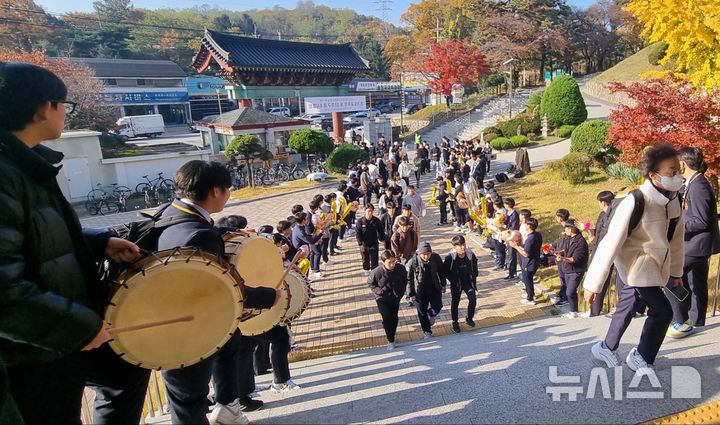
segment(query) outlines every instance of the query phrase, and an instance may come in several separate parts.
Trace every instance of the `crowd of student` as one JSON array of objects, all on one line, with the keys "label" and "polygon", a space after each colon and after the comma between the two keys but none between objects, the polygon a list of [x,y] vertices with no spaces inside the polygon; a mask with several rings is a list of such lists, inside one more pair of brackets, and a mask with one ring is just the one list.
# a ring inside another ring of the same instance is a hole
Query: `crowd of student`
[{"label": "crowd of student", "polygon": [[[705,324],[708,300],[707,274],[710,255],[720,252],[716,198],[704,174],[707,167],[699,149],[656,145],[644,151],[640,164],[646,179],[640,188],[616,203],[610,192],[597,195],[601,211],[589,244],[567,210],[558,210],[556,218],[563,226],[563,235],[552,244],[544,244],[536,220],[528,209],[517,210],[515,200],[499,195],[492,184],[473,187],[473,182],[483,182],[492,153],[478,142],[444,142],[440,146],[418,143],[416,159],[410,164],[402,146],[380,144],[369,161],[353,164],[348,181],[340,182],[335,192],[313,197],[307,206],[295,205],[286,221],[260,227],[257,232],[271,238],[287,261],[302,252],[310,279],[323,279],[322,263],[330,264],[344,242],[354,236],[361,252],[364,274],[380,311],[390,350],[394,348],[399,308],[404,296],[415,307],[425,338],[430,338],[449,281],[453,331],[459,332],[459,299],[464,291],[469,300],[465,322],[473,327],[478,271],[477,259],[462,234],[475,230],[491,235],[497,270],[508,270],[507,280],[517,279],[518,259],[525,292],[521,303],[534,304],[533,275],[548,256],[556,260],[563,285],[556,303],[570,303],[569,317],[577,317],[578,288],[581,283],[592,314],[599,313],[614,264],[620,295],[605,338],[591,347],[593,356],[611,366],[620,365],[617,351],[622,335],[639,309],[648,310],[639,343],[627,356],[627,365],[637,372],[650,371],[666,335],[684,337]],[[130,263],[142,257],[139,246],[108,231],[84,229],[56,183],[62,155],[40,143],[59,138],[67,115],[75,110],[64,83],[50,71],[33,65],[0,62],[0,168],[5,179],[0,195],[5,205],[0,212],[0,291],[4,305],[0,312],[0,423],[79,423],[84,387],[95,389],[94,423],[140,423],[150,371],[125,361],[106,344],[114,337],[102,314],[108,302],[96,263],[110,258],[117,263]],[[248,423],[243,413],[261,408],[262,402],[251,397],[256,388],[254,373],[267,371],[267,345],[272,345],[273,390],[280,392],[298,388],[291,382],[287,359],[291,335],[280,325],[263,336],[248,338],[236,330],[217,352],[190,366],[162,371],[173,424],[207,423],[209,382],[214,381],[212,423]],[[230,196],[231,176],[221,164],[195,160],[182,165],[173,179],[178,198],[158,211],[159,217],[175,222],[158,233],[157,250],[192,246],[222,258],[225,253],[222,232],[246,226],[241,217],[230,217],[215,224],[211,216],[222,212]],[[439,206],[442,227],[449,207],[456,223],[451,252],[442,258],[421,236],[419,219],[426,208],[409,179],[433,170],[438,177],[432,201]],[[245,307],[265,310],[278,302],[279,292],[272,288],[246,288]],[[488,200],[480,210],[470,199],[477,195]],[[361,217],[355,219],[361,197],[365,206]],[[373,193],[381,207],[376,218]]]}]

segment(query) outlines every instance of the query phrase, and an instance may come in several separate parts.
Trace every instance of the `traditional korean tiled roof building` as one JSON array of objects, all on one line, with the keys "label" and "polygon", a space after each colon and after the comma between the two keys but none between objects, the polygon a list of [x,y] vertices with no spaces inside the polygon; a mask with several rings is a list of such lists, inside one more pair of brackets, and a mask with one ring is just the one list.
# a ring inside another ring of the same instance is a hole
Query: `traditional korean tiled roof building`
[{"label": "traditional korean tiled roof building", "polygon": [[369,69],[367,61],[360,57],[350,44],[325,44],[253,38],[206,30],[200,49],[194,59],[193,66],[201,73],[209,68],[214,70],[216,75],[232,83],[235,87],[227,87],[231,98],[239,99],[293,98],[311,96],[334,96],[347,94],[347,90],[343,85],[349,83],[357,73]]}]

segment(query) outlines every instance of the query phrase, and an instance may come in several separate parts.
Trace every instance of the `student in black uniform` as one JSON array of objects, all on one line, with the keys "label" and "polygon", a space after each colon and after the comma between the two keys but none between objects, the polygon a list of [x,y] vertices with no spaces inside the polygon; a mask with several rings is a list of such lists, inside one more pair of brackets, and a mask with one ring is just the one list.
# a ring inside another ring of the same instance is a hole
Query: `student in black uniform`
[{"label": "student in black uniform", "polygon": [[380,257],[382,264],[375,268],[370,274],[368,278],[368,285],[373,293],[380,313],[382,318],[382,322],[388,342],[387,349],[392,351],[395,347],[395,338],[398,322],[399,305],[404,294],[407,283],[407,272],[404,266],[398,262],[392,251],[388,250],[384,250]]},{"label": "student in black uniform", "polygon": [[432,251],[431,245],[427,242],[420,244],[418,252],[411,261],[408,272],[410,290],[409,295],[416,307],[419,320],[425,339],[432,338],[431,328],[442,307],[442,294],[446,292],[446,279],[443,262],[440,256]]},{"label": "student in black uniform", "polygon": [[475,323],[473,319],[476,307],[477,291],[478,264],[477,259],[471,249],[466,246],[465,238],[461,235],[456,235],[451,241],[453,249],[446,257],[444,263],[444,270],[450,285],[452,299],[451,305],[452,328],[455,333],[459,333],[460,329],[458,321],[458,309],[461,293],[464,291],[468,299],[468,308],[465,321],[469,326],[474,327]]},{"label": "student in black uniform", "polygon": [[379,240],[384,242],[385,237],[382,224],[378,218],[373,215],[374,211],[374,204],[368,204],[365,208],[363,217],[358,219],[356,225],[356,238],[361,251],[363,263],[363,275],[368,276],[370,271],[378,266],[378,258]]},{"label": "student in black uniform", "polygon": [[[163,376],[169,400],[172,424],[206,424],[208,386],[211,376],[214,380],[216,405],[211,415],[211,421],[221,423],[237,423],[246,421],[242,412],[256,410],[262,406],[262,402],[249,397],[255,388],[252,352],[254,345],[236,332],[228,342],[215,354],[201,362],[181,369],[164,371]],[[230,195],[231,178],[225,167],[218,163],[193,160],[185,164],[177,171],[174,179],[175,189],[179,197],[161,213],[163,218],[192,216],[195,220],[183,222],[164,228],[158,239],[158,250],[171,249],[177,247],[194,247],[224,257],[224,243],[221,235],[214,227],[210,214],[222,211]],[[270,308],[278,298],[277,290],[270,288],[245,288],[247,297],[245,303],[246,308]]]},{"label": "student in black uniform", "polygon": [[508,243],[520,254],[521,272],[522,279],[525,286],[526,296],[522,299],[522,304],[535,305],[534,294],[534,276],[539,267],[542,243],[542,235],[537,231],[538,223],[537,219],[531,217],[526,219],[524,224],[527,235],[522,247],[512,240]]}]

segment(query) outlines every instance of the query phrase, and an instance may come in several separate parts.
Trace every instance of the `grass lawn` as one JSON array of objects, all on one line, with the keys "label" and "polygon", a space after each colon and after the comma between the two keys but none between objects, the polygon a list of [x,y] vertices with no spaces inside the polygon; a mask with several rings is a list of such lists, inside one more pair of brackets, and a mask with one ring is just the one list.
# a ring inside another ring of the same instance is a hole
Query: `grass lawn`
[{"label": "grass lawn", "polygon": [[[539,221],[539,230],[542,234],[544,243],[554,242],[559,236],[561,228],[555,221],[554,217],[555,211],[559,208],[566,208],[579,223],[590,221],[594,223],[599,212],[596,195],[599,191],[610,190],[615,192],[628,190],[627,183],[607,176],[601,169],[592,169],[592,173],[586,184],[574,186],[563,180],[555,173],[547,169],[543,169],[519,180],[498,186],[498,191],[503,197],[512,196],[516,201],[518,209],[528,208]],[[549,267],[540,270],[537,275],[544,286],[553,291],[559,290],[560,285],[556,267]],[[710,287],[710,309],[714,293],[715,281],[718,269],[718,254],[711,259],[709,283]],[[580,312],[585,311],[587,307],[581,297]],[[609,297],[614,305],[614,293]]]},{"label": "grass lawn", "polygon": [[547,136],[549,137],[541,138],[541,140],[533,141],[529,142],[526,147],[530,148],[533,147],[541,146],[556,143],[563,140],[568,138],[566,138],[555,136]]},{"label": "grass lawn", "polygon": [[304,178],[267,187],[265,186],[254,187],[256,188],[246,187],[232,192],[231,197],[240,200],[247,200],[272,194],[279,194],[294,190],[308,188],[338,181],[342,178],[340,175],[335,175],[331,174],[324,182],[308,181]]}]

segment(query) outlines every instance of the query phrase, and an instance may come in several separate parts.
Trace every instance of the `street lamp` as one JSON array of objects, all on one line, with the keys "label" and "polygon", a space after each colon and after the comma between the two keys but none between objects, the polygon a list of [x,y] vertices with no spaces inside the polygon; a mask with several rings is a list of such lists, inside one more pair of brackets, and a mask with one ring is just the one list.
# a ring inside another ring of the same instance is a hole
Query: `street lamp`
[{"label": "street lamp", "polygon": [[512,118],[512,111],[513,89],[513,73],[514,63],[518,59],[512,58],[503,63],[504,66],[509,66],[510,70],[505,72],[509,74],[508,100],[509,106],[509,118]]}]

